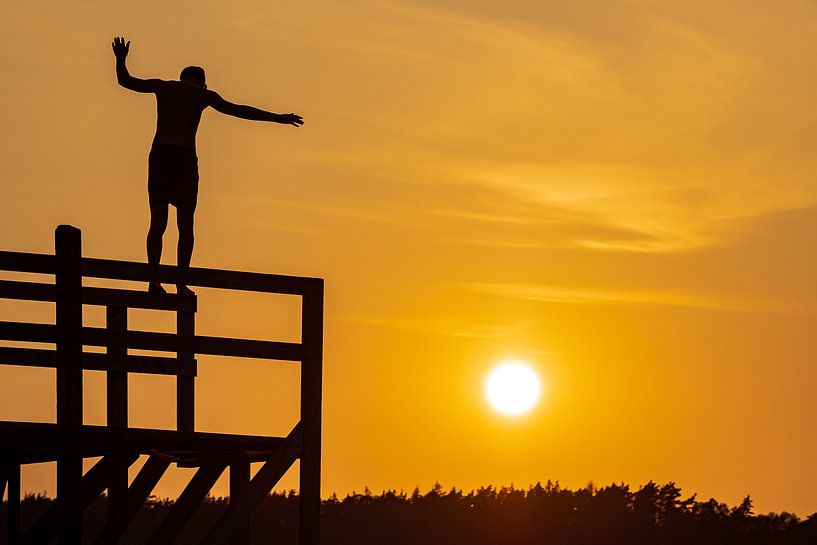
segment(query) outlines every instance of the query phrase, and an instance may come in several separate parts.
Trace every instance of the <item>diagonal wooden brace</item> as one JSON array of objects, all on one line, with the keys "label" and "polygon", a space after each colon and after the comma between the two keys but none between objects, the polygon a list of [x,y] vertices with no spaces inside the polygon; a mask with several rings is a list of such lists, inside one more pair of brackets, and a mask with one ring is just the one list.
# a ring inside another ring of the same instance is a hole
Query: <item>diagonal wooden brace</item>
[{"label": "diagonal wooden brace", "polygon": [[200,467],[165,517],[150,540],[148,545],[172,545],[185,526],[209,492],[212,487],[224,471],[225,465],[219,464]]},{"label": "diagonal wooden brace", "polygon": [[122,506],[113,518],[109,520],[94,544],[99,545],[114,545],[126,530],[169,466],[171,461],[168,457],[151,455],[130,486]]},{"label": "diagonal wooden brace", "polygon": [[245,492],[236,498],[203,540],[202,545],[225,545],[269,493],[270,491],[300,455],[302,448],[302,436],[301,425],[299,422],[284,441],[269,458],[251,481]]},{"label": "diagonal wooden brace", "polygon": [[23,534],[20,541],[21,545],[47,545],[64,528],[72,522],[78,520],[85,508],[93,502],[109,485],[113,477],[129,467],[138,457],[134,440],[127,438],[122,440],[106,455],[100,460],[81,478],[78,488],[65,497],[54,502]]}]

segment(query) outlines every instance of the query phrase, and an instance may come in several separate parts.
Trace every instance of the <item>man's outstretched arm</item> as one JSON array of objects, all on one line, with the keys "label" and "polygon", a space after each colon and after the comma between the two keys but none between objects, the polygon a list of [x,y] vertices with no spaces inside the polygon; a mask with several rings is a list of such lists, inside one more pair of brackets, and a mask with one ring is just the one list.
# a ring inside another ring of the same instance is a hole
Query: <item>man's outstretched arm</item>
[{"label": "man's outstretched arm", "polygon": [[142,79],[131,76],[128,71],[126,65],[126,58],[129,52],[130,40],[126,43],[123,37],[116,37],[113,41],[112,46],[114,54],[116,58],[116,70],[117,80],[120,85],[130,90],[143,93],[147,93],[156,92],[162,80],[156,79]]},{"label": "man's outstretched arm", "polygon": [[208,91],[209,105],[219,112],[228,115],[249,120],[272,122],[292,125],[296,127],[300,126],[304,124],[302,117],[293,113],[283,114],[273,113],[250,106],[235,104],[224,99],[217,93],[213,91]]}]

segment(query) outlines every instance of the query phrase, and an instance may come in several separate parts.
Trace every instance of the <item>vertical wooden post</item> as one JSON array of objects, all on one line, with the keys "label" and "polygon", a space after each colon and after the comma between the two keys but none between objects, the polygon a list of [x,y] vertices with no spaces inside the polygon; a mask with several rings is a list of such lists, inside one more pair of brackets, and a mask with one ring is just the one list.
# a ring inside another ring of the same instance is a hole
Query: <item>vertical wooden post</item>
[{"label": "vertical wooden post", "polygon": [[[177,376],[177,431],[193,432],[195,407],[194,394],[194,377],[188,376]],[[177,335],[188,336],[185,346],[185,350],[177,352],[177,358],[181,360],[192,360],[193,354],[192,337],[195,333],[195,313],[191,311],[177,311]]]},{"label": "vertical wooden post", "polygon": [[21,466],[17,463],[11,463],[8,468],[8,490],[7,513],[7,545],[18,545],[20,534],[20,519],[21,513],[20,509],[21,491]]},{"label": "vertical wooden post", "polygon": [[[128,374],[123,371],[107,371],[107,427],[117,429],[126,429],[128,425]],[[127,495],[128,485],[128,474],[126,470],[111,478],[111,484],[108,489],[108,520],[113,520],[122,509]],[[113,306],[106,306],[106,327],[110,333],[127,331],[127,323],[128,311],[127,307]],[[115,343],[107,346],[107,354],[113,358],[119,357],[124,358],[127,354],[127,348],[121,343]]]},{"label": "vertical wooden post", "polygon": [[[55,233],[56,259],[56,291],[57,423],[62,440],[62,451],[57,462],[57,501],[64,500],[70,493],[77,491],[82,475],[82,459],[80,447],[80,433],[83,420],[82,411],[82,313],[81,290],[82,285],[81,266],[81,233],[79,229],[66,225],[59,225]],[[82,521],[76,521],[68,526],[60,535],[58,541],[60,545],[74,545],[82,542]]]},{"label": "vertical wooden post", "polygon": [[300,461],[300,478],[299,541],[300,545],[320,545],[320,502],[322,367],[323,337],[323,280],[317,280],[304,294],[302,300],[302,345],[303,357],[301,365],[301,420],[303,432],[303,446]]},{"label": "vertical wooden post", "polygon": [[[229,477],[230,481],[229,487],[230,503],[233,504],[238,497],[248,489],[250,483],[251,467],[249,462],[239,462],[231,465]],[[251,541],[250,528],[250,521],[248,520],[234,535],[231,541],[231,545],[250,545]]]}]

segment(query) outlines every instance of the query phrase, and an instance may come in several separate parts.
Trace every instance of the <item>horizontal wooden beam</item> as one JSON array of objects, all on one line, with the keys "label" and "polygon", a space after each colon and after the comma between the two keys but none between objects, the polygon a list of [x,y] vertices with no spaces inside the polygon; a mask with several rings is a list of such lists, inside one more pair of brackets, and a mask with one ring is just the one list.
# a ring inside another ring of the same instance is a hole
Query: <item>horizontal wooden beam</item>
[{"label": "horizontal wooden beam", "polygon": [[5,365],[9,365],[52,368],[56,368],[56,351],[54,350],[6,347],[0,347],[0,364]]},{"label": "horizontal wooden beam", "polygon": [[[301,353],[301,344],[295,343],[239,339],[204,336],[187,336],[170,333],[135,331],[114,332],[105,328],[84,327],[83,332],[83,344],[97,346],[115,345],[138,349],[173,352],[188,351],[198,354],[202,354],[290,361],[300,361]],[[0,327],[0,338],[3,331]]]},{"label": "horizontal wooden beam", "polygon": [[27,342],[56,343],[56,326],[53,324],[44,324],[16,322],[0,321],[0,340]]},{"label": "horizontal wooden beam", "polygon": [[[118,356],[101,353],[87,353],[83,353],[82,368],[86,370],[103,371],[114,371],[134,373],[168,375],[177,376],[197,376],[197,362],[193,360],[181,360],[171,357],[132,355]],[[37,367],[56,368],[56,350],[7,347],[0,347],[0,364]]]},{"label": "horizontal wooden beam", "polygon": [[[226,450],[220,451],[216,450],[210,451],[173,450],[159,454],[158,450],[150,448],[141,448],[139,453],[165,456],[169,460],[181,468],[197,468],[207,465],[215,464],[220,465],[231,465],[237,463],[256,463],[265,462],[274,452],[278,445],[262,450]],[[44,463],[56,460],[56,455],[47,449],[19,451],[12,451],[17,461],[22,464]],[[104,449],[96,448],[95,450],[87,449],[83,450],[83,457],[91,457],[95,452],[98,456]],[[269,438],[280,442],[282,438]]]},{"label": "horizontal wooden beam", "polygon": [[[146,454],[165,453],[176,458],[189,460],[192,454],[202,457],[202,461],[217,460],[217,453],[254,452],[271,452],[278,448],[283,441],[282,437],[273,437],[195,432],[183,432],[141,428],[115,429],[104,426],[83,425],[79,433],[83,457],[105,456],[118,442],[126,438],[133,439],[137,453]],[[20,463],[42,462],[56,459],[62,449],[62,438],[56,424],[0,421],[0,442],[3,446],[4,456],[12,457]]]},{"label": "horizontal wooden beam", "polygon": [[193,377],[197,375],[197,363],[195,359],[183,360],[171,357],[135,355],[116,356],[102,353],[87,353],[83,353],[83,368],[88,370],[109,371],[119,371],[133,373],[184,376],[189,376]]},{"label": "horizontal wooden beam", "polygon": [[197,297],[193,295],[179,295],[172,293],[157,295],[144,291],[94,287],[84,287],[82,291],[82,302],[86,304],[104,306],[114,306],[144,309],[176,311],[188,311],[195,312],[197,308]]},{"label": "horizontal wooden beam", "polygon": [[[186,351],[201,354],[292,361],[301,361],[302,348],[299,343],[240,339],[206,336],[187,336],[169,333],[138,331],[112,331],[105,328],[83,327],[83,345],[98,346],[118,345],[128,348],[171,352]],[[52,324],[35,324],[0,321],[0,340],[31,342],[53,343],[56,339],[56,327]]]},{"label": "horizontal wooden beam", "polygon": [[19,272],[23,272],[47,274],[55,274],[56,268],[56,259],[54,255],[4,251],[0,251],[0,270]]},{"label": "horizontal wooden beam", "polygon": [[[82,275],[88,277],[149,282],[153,281],[173,284],[182,283],[193,286],[296,295],[302,295],[307,291],[323,283],[323,279],[318,278],[201,268],[189,268],[185,270],[174,266],[104,259],[82,258]],[[49,274],[55,274],[56,260],[55,255],[0,251],[0,270]]]},{"label": "horizontal wooden beam", "polygon": [[296,295],[301,295],[315,285],[324,283],[322,279],[316,278],[199,268],[180,269],[174,266],[89,258],[82,258],[82,276],[124,280],[143,281],[151,281],[174,284],[183,283],[193,286]]},{"label": "horizontal wooden beam", "polygon": [[193,354],[202,354],[290,361],[300,361],[302,352],[300,344],[286,342],[251,340],[204,336],[195,336],[193,340]]},{"label": "horizontal wooden beam", "polygon": [[35,282],[0,280],[0,298],[9,299],[36,301],[54,302],[56,298],[56,289],[54,284]]},{"label": "horizontal wooden beam", "polygon": [[[82,304],[105,306],[114,306],[143,309],[196,312],[197,302],[196,296],[180,295],[169,293],[161,295],[153,294],[143,291],[96,287],[82,287]],[[31,282],[0,280],[0,298],[34,301],[54,302],[56,298],[56,289],[54,284]]]},{"label": "horizontal wooden beam", "polygon": [[152,374],[182,376],[197,376],[197,363],[195,359],[185,360],[169,357],[134,355],[117,356],[101,353],[83,353],[83,368],[88,370],[109,371],[119,371],[131,373]]},{"label": "horizontal wooden beam", "polygon": [[188,468],[199,467],[206,464],[218,464],[231,465],[235,463],[244,462],[248,463],[265,462],[270,456],[274,454],[274,450],[243,450],[212,452],[174,451],[178,467],[186,467]]}]

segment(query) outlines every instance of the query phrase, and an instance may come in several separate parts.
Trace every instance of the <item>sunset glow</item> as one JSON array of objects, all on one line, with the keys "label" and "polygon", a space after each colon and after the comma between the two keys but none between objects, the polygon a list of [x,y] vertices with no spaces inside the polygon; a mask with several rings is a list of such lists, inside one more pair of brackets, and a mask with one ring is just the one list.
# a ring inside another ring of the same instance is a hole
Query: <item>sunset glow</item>
[{"label": "sunset glow", "polygon": [[[193,266],[326,278],[322,493],[428,488],[438,481],[447,488],[557,481],[566,487],[670,480],[689,491],[735,505],[751,492],[756,512],[789,511],[805,517],[817,510],[817,434],[809,432],[817,407],[817,117],[813,112],[817,86],[817,3],[800,0],[650,1],[432,0],[312,0],[155,2],[8,2],[0,34],[4,84],[0,88],[0,250],[53,253],[54,226],[67,223],[82,228],[85,256],[145,262],[148,154],[155,127],[156,101],[118,86],[110,39],[119,34],[132,41],[127,65],[134,77],[175,79],[186,64],[205,68],[208,88],[233,101],[305,117],[300,128],[243,121],[205,109],[197,139],[199,182]],[[295,366],[283,362],[227,361],[201,356],[198,360],[196,422],[199,431],[274,435],[287,432],[299,420],[299,384]],[[300,343],[299,298],[200,290],[196,334]],[[54,373],[44,368],[0,368],[0,420],[55,421]],[[137,427],[174,428],[175,385],[169,377],[136,374],[129,378],[130,422]],[[488,372],[512,354],[542,377],[538,406],[530,378],[486,387]],[[0,321],[54,322],[53,304],[2,300]],[[106,423],[105,377],[89,370],[86,374],[85,424]],[[23,468],[23,489],[54,494],[54,466],[34,464]],[[136,330],[169,332],[176,322],[148,311],[132,311],[127,324]],[[175,467],[156,486],[158,497],[177,495],[193,472]],[[176,219],[172,211],[162,260],[176,263]],[[105,313],[87,309],[84,326],[105,327]],[[295,469],[282,478],[281,490],[298,486]],[[227,476],[215,484],[213,496],[228,494]],[[40,281],[11,273],[0,280]]]}]

